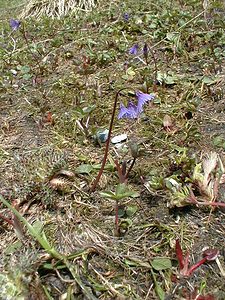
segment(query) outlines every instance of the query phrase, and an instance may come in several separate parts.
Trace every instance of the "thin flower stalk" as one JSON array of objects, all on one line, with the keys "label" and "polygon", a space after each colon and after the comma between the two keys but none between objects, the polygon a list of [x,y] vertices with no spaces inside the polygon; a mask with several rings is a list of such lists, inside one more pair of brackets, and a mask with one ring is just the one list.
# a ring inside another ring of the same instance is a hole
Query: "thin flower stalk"
[{"label": "thin flower stalk", "polygon": [[94,182],[91,187],[91,190],[92,192],[95,191],[97,185],[102,175],[107,159],[109,148],[110,141],[112,133],[113,125],[116,109],[117,104],[120,92],[123,90],[127,89],[126,88],[122,88],[124,89],[120,89],[117,93],[114,102],[114,104],[111,116],[111,121],[110,121],[108,137],[106,144],[104,156],[103,158],[101,167],[97,176]]}]

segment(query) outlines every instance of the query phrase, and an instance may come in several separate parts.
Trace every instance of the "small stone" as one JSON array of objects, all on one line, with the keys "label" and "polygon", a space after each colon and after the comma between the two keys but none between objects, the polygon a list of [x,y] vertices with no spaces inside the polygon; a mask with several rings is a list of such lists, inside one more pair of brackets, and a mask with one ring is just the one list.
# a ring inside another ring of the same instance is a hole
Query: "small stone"
[{"label": "small stone", "polygon": [[127,134],[121,134],[119,135],[118,135],[112,138],[111,141],[114,145],[115,144],[123,142],[127,140]]},{"label": "small stone", "polygon": [[107,129],[106,129],[102,131],[99,130],[96,134],[98,140],[103,143],[107,141],[108,137],[109,130]]}]

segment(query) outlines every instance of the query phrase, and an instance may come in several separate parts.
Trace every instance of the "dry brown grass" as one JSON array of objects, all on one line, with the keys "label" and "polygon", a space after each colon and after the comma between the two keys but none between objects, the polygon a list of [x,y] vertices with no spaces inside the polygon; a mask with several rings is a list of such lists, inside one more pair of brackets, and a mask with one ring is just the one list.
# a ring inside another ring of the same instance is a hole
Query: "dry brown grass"
[{"label": "dry brown grass", "polygon": [[20,17],[23,18],[34,17],[38,19],[42,17],[58,18],[58,19],[67,15],[71,13],[74,15],[79,12],[87,13],[89,12],[94,8],[98,1],[96,0],[30,0],[28,4],[25,7]]}]

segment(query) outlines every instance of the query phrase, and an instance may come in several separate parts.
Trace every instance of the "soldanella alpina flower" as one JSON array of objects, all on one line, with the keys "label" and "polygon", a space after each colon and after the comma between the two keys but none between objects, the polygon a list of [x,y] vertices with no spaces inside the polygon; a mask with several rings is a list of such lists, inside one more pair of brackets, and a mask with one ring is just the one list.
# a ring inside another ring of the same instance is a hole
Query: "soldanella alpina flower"
[{"label": "soldanella alpina flower", "polygon": [[147,94],[140,91],[138,91],[136,92],[137,104],[135,104],[131,101],[129,101],[127,107],[122,103],[120,103],[120,108],[118,116],[118,119],[124,118],[133,119],[138,118],[141,113],[143,112],[143,108],[144,104],[154,99],[154,94]]},{"label": "soldanella alpina flower", "polygon": [[126,11],[123,15],[123,18],[125,22],[128,22],[130,18],[130,16]]},{"label": "soldanella alpina flower", "polygon": [[129,101],[127,107],[125,107],[123,103],[120,103],[120,110],[118,115],[118,119],[122,118],[126,118],[133,119],[137,118],[139,114],[138,110],[137,105],[136,105],[131,101]]},{"label": "soldanella alpina flower", "polygon": [[20,21],[15,19],[11,19],[9,23],[10,23],[10,26],[13,31],[17,30],[19,27],[21,23]]},{"label": "soldanella alpina flower", "polygon": [[142,50],[139,51],[139,44],[134,44],[129,50],[129,54],[137,56],[139,59],[140,60],[142,61],[141,56],[143,55],[145,59],[145,64],[147,64],[148,56],[149,52],[149,48],[147,43],[145,42],[143,47]]},{"label": "soldanella alpina flower", "polygon": [[136,44],[132,46],[129,51],[129,54],[136,55],[137,55],[139,47],[138,44]]},{"label": "soldanella alpina flower", "polygon": [[136,95],[138,102],[137,106],[139,111],[142,112],[143,110],[143,105],[148,102],[154,99],[155,95],[153,94],[147,94],[140,91],[138,91],[137,90]]}]

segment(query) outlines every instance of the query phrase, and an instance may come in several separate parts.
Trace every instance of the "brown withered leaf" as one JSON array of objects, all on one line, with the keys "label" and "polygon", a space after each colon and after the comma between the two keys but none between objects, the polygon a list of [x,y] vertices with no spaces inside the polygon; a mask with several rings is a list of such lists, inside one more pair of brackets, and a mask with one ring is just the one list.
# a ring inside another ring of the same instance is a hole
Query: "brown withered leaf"
[{"label": "brown withered leaf", "polygon": [[55,173],[53,177],[58,177],[58,176],[70,179],[73,179],[75,177],[75,173],[71,171],[63,169],[61,170],[56,173]]},{"label": "brown withered leaf", "polygon": [[165,115],[163,119],[163,125],[165,129],[168,129],[172,127],[173,123],[171,117],[169,115]]},{"label": "brown withered leaf", "polygon": [[39,123],[40,123],[39,125],[40,127],[49,126],[49,125],[53,126],[55,125],[55,121],[53,117],[52,112],[50,112],[50,111],[46,113],[42,118]]},{"label": "brown withered leaf", "polygon": [[52,189],[60,192],[64,192],[68,189],[69,185],[69,183],[66,179],[62,178],[52,178],[49,182],[50,185]]},{"label": "brown withered leaf", "polygon": [[178,130],[178,129],[175,125],[173,120],[172,119],[169,115],[165,115],[163,119],[163,126],[164,128],[167,132],[172,134],[177,132]]}]

